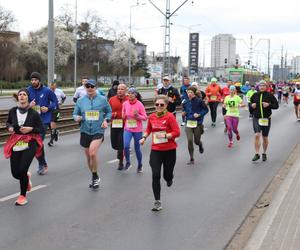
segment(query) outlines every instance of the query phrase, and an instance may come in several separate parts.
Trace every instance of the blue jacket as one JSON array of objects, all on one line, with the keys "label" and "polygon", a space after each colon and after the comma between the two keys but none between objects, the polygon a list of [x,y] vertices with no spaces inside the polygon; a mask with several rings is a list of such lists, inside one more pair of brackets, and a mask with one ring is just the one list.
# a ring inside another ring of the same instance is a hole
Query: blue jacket
[{"label": "blue jacket", "polygon": [[[104,134],[104,130],[101,126],[104,120],[110,121],[112,115],[112,111],[110,106],[105,97],[97,93],[96,97],[91,98],[90,99],[88,95],[83,96],[77,100],[73,114],[74,121],[75,120],[77,116],[82,116],[82,120],[80,128],[80,131],[87,134],[91,135],[98,134],[96,133]],[[99,116],[97,120],[88,120],[89,118],[87,116],[89,111],[93,111],[99,114]]]},{"label": "blue jacket", "polygon": [[246,94],[251,88],[251,86],[247,85],[243,85],[241,88],[241,92],[244,94]]},{"label": "blue jacket", "polygon": [[187,90],[190,86],[191,85],[185,86],[187,85],[183,85],[180,87],[180,91],[181,97],[183,102],[182,103],[186,102],[188,99]]},{"label": "blue jacket", "polygon": [[[204,119],[204,116],[208,113],[208,109],[206,105],[201,98],[197,97],[195,97],[190,100],[188,99],[183,105],[183,109],[186,114],[186,120],[197,120],[198,125],[199,124],[202,124]],[[200,117],[196,118],[194,118],[194,113],[200,114]]]},{"label": "blue jacket", "polygon": [[45,86],[41,85],[38,89],[36,89],[31,86],[27,88],[29,92],[29,102],[35,100],[36,104],[37,105],[41,107],[43,106],[48,107],[48,111],[44,113],[40,113],[42,121],[44,124],[48,124],[51,122],[52,112],[52,111],[58,107],[58,101],[56,96],[54,92],[49,89],[49,88]]}]

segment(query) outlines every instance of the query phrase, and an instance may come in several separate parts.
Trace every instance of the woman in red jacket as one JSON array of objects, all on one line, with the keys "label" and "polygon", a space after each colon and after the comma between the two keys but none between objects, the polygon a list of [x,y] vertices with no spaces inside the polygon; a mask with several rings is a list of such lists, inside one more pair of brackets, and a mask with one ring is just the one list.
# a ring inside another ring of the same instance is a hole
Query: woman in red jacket
[{"label": "woman in red jacket", "polygon": [[42,133],[44,128],[39,114],[29,106],[29,92],[25,89],[21,89],[16,97],[18,101],[18,106],[10,109],[6,125],[8,130],[11,135],[4,146],[4,154],[6,158],[10,158],[11,172],[14,178],[18,179],[20,183],[20,195],[15,203],[17,205],[23,205],[27,204],[26,192],[31,190],[32,185],[30,179],[30,174],[28,171],[34,156],[39,157],[42,153],[43,142],[40,133]]},{"label": "woman in red jacket", "polygon": [[160,198],[161,184],[160,186],[161,170],[162,165],[163,167],[163,176],[169,188],[173,183],[173,174],[174,168],[176,161],[176,151],[177,145],[174,139],[180,135],[180,130],[176,120],[172,113],[167,111],[168,99],[165,95],[157,95],[155,102],[155,106],[156,112],[151,114],[148,118],[147,128],[144,134],[142,139],[140,140],[140,144],[143,145],[147,137],[152,133],[152,143],[150,157],[150,165],[152,169],[152,186],[155,199],[154,205],[151,211],[160,211],[162,208]]}]

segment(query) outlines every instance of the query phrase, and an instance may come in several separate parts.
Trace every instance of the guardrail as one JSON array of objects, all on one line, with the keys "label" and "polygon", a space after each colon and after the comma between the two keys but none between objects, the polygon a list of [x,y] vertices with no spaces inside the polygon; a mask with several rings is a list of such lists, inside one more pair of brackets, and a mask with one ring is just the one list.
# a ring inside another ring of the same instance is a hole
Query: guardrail
[{"label": "guardrail", "polygon": [[[72,115],[74,107],[74,105],[66,105],[61,107],[61,118],[58,120],[57,125],[57,129],[61,132],[78,131],[79,127],[78,123],[74,121]],[[8,132],[6,128],[6,122],[8,115],[8,111],[10,110],[0,110],[0,144],[2,143],[8,138],[10,134]],[[144,100],[143,100],[147,114],[149,115],[150,113],[154,112],[155,108],[154,107],[153,99],[146,99]]]}]

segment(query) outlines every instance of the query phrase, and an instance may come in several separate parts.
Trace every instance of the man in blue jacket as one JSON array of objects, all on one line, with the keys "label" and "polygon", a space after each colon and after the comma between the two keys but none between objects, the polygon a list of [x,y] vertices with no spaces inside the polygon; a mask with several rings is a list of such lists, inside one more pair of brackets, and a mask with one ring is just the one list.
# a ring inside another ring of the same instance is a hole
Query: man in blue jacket
[{"label": "man in blue jacket", "polygon": [[96,89],[96,82],[91,79],[85,85],[87,94],[77,100],[73,114],[74,121],[80,122],[80,145],[85,149],[85,153],[87,160],[88,166],[92,174],[92,181],[89,187],[93,189],[99,188],[100,178],[98,175],[98,159],[97,154],[100,147],[103,142],[105,129],[108,127],[108,123],[111,119],[112,113],[111,108],[105,97],[99,94]]},{"label": "man in blue jacket", "polygon": [[[46,133],[47,129],[51,122],[52,111],[58,107],[58,101],[56,96],[53,91],[52,91],[41,83],[41,77],[40,73],[36,72],[32,72],[31,77],[30,75],[31,81],[31,85],[29,88],[28,86],[30,107],[37,111],[40,115],[44,126],[44,130],[41,135],[43,140],[44,140]],[[43,147],[42,155],[38,159],[39,166],[37,171],[39,175],[45,174],[48,170],[48,166],[45,157],[45,152]]]},{"label": "man in blue jacket", "polygon": [[[183,85],[180,87],[180,91],[182,103],[183,104],[188,100],[187,89],[191,86],[189,77],[185,76],[183,80]],[[181,126],[184,126],[185,124],[186,119],[185,118],[183,111],[182,113],[182,121]]]},{"label": "man in blue jacket", "polygon": [[202,154],[204,151],[203,144],[201,140],[201,136],[204,132],[203,122],[204,116],[208,113],[208,109],[206,105],[202,99],[196,96],[197,89],[192,86],[187,89],[188,100],[183,104],[183,108],[186,119],[186,127],[185,129],[188,142],[188,149],[190,157],[190,162],[189,160],[188,165],[194,165],[194,143],[199,146],[199,152]]}]

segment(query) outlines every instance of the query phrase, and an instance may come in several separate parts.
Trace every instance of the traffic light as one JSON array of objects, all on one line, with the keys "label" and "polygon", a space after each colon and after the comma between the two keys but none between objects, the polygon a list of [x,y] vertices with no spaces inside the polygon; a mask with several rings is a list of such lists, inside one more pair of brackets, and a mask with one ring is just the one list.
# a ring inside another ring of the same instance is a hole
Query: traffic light
[{"label": "traffic light", "polygon": [[227,64],[227,58],[225,58],[224,61],[225,64]]},{"label": "traffic light", "polygon": [[247,64],[250,65],[250,60],[248,60]]},{"label": "traffic light", "polygon": [[239,60],[237,59],[236,58],[236,63],[235,67],[237,70],[238,66]]}]

